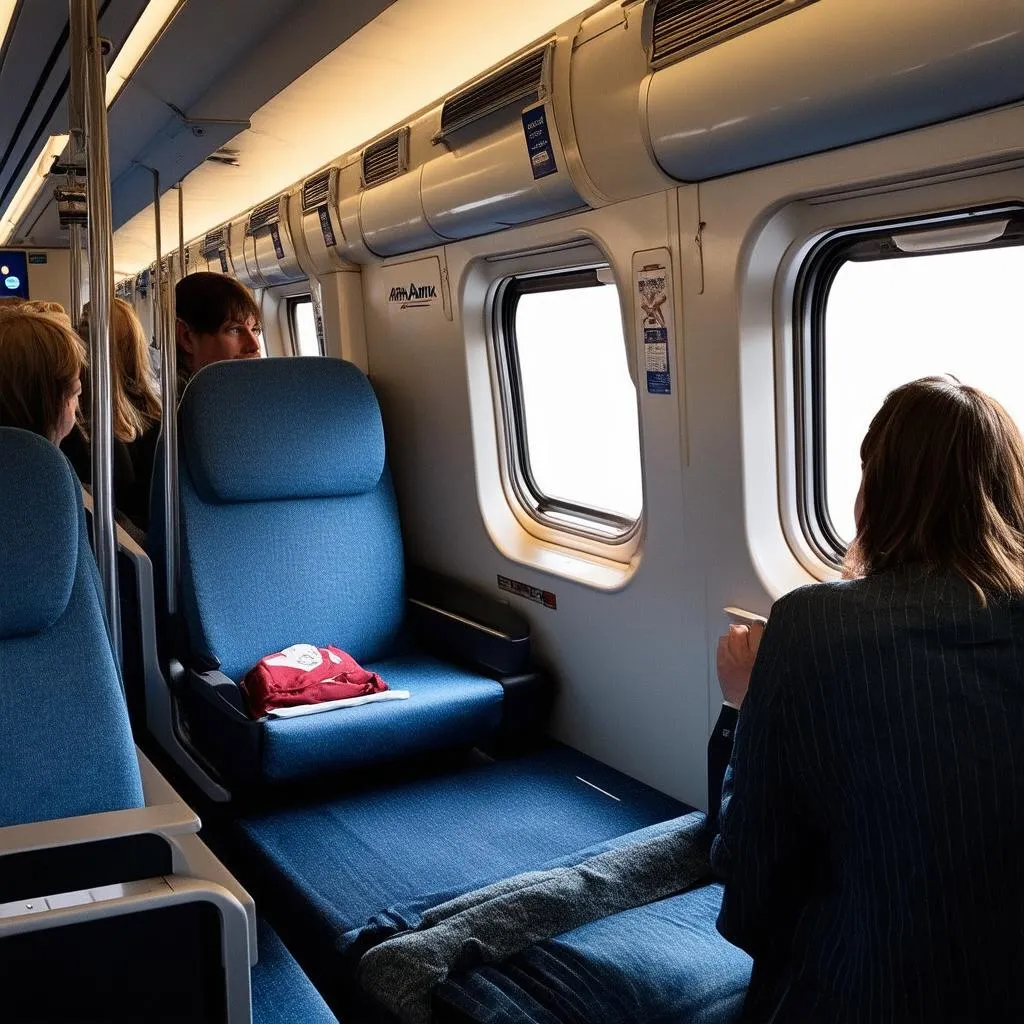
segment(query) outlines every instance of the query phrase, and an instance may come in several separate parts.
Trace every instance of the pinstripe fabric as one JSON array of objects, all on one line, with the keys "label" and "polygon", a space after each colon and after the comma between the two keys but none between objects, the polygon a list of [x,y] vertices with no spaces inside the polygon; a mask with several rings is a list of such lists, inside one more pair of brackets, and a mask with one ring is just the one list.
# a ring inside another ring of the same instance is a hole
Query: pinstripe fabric
[{"label": "pinstripe fabric", "polygon": [[1024,753],[1016,748],[1024,735],[1024,601],[1000,599],[983,608],[966,583],[951,577],[905,571],[798,590],[775,604],[740,718],[722,802],[721,831],[712,850],[713,863],[726,885],[718,927],[724,936],[753,955],[755,964],[744,1016],[745,1021],[918,1023],[1024,1021],[1024,872]]}]

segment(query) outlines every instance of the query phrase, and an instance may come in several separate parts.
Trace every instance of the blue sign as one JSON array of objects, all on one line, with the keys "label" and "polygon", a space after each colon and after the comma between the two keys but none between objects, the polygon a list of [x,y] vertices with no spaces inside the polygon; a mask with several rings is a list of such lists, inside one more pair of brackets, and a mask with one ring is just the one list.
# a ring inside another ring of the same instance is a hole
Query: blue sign
[{"label": "blue sign", "polygon": [[16,251],[0,251],[0,296],[29,299],[27,262],[25,253]]},{"label": "blue sign", "polygon": [[274,248],[275,254],[278,260],[284,260],[284,251],[281,240],[278,225],[271,226],[271,236]]},{"label": "blue sign", "polygon": [[325,205],[318,208],[318,213],[323,237],[325,244],[329,249],[336,245],[336,238],[330,216],[329,207]]},{"label": "blue sign", "polygon": [[556,173],[557,169],[547,121],[546,110],[542,105],[522,113],[522,119],[528,154],[530,158],[532,173],[535,180]]}]

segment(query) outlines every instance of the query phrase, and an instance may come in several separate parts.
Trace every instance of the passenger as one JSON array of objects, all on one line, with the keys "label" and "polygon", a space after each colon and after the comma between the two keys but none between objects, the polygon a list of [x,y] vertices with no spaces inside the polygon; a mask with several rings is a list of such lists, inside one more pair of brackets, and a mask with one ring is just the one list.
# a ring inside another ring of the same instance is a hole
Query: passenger
[{"label": "passenger", "polygon": [[894,390],[873,420],[861,448],[863,472],[847,581],[805,587],[777,601],[755,658],[749,636],[737,628],[724,642],[719,665],[753,669],[738,726],[711,860],[726,884],[718,930],[755,959],[743,1020],[778,1022],[984,1022],[1024,1020],[1019,968],[1024,959],[1024,768],[1019,747],[1024,721],[1024,442],[1011,417],[991,398],[950,378],[926,378]]},{"label": "passenger", "polygon": [[[150,490],[156,446],[160,431],[161,403],[155,380],[151,372],[145,335],[134,309],[125,300],[115,297],[111,307],[111,330],[110,337],[112,360],[111,399],[114,442],[114,499],[116,508],[143,532],[148,528]],[[79,425],[61,446],[83,483],[91,483],[91,455],[86,432]],[[89,309],[88,304],[83,312],[83,329],[88,329]]]},{"label": "passenger", "polygon": [[237,280],[222,274],[203,272],[185,276],[175,288],[177,324],[176,329],[178,392],[180,396],[190,377],[208,364],[230,359],[261,357],[260,336],[261,328],[260,310],[250,292]]},{"label": "passenger", "polygon": [[4,296],[0,298],[0,309],[7,310],[17,308],[19,308],[24,305],[25,300],[15,296]]},{"label": "passenger", "polygon": [[68,315],[62,304],[56,302],[43,300],[29,300],[22,303],[23,308],[33,312],[57,315],[66,317]]},{"label": "passenger", "polygon": [[5,308],[0,313],[0,426],[16,427],[36,433],[59,445],[75,426],[81,390],[81,375],[86,359],[85,348],[80,338],[57,318],[25,312],[18,308]]}]

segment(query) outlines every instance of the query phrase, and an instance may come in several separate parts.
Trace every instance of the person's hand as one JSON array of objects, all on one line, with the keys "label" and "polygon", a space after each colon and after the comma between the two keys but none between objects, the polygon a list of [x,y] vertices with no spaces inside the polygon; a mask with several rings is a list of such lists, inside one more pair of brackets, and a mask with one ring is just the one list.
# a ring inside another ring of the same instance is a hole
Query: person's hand
[{"label": "person's hand", "polygon": [[736,708],[740,707],[747,691],[758,648],[764,631],[764,626],[761,622],[748,625],[730,625],[728,633],[720,637],[717,645],[716,664],[719,683],[721,687],[724,700]]}]

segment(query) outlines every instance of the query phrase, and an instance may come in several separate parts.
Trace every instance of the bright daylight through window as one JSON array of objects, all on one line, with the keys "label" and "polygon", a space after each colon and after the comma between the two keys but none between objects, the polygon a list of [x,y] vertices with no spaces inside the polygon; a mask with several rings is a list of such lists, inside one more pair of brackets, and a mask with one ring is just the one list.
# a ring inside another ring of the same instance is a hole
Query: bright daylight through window
[{"label": "bright daylight through window", "polygon": [[291,312],[292,318],[292,331],[295,354],[301,356],[318,356],[322,354],[316,326],[313,304],[311,298],[300,298],[292,302]]},{"label": "bright daylight through window", "polygon": [[618,292],[614,284],[600,284],[596,270],[578,273],[512,281],[506,300],[506,353],[514,413],[518,469],[539,518],[605,536],[625,535],[639,518],[642,507],[642,485],[636,389],[629,374]]},{"label": "bright daylight through window", "polygon": [[920,377],[948,373],[994,396],[1024,426],[1024,319],[1021,315],[1020,290],[1024,281],[1024,245],[998,248],[843,263],[827,297],[824,340],[825,477],[828,512],[838,535],[847,542],[855,535],[853,506],[860,479],[859,447],[870,421],[891,388]]}]

